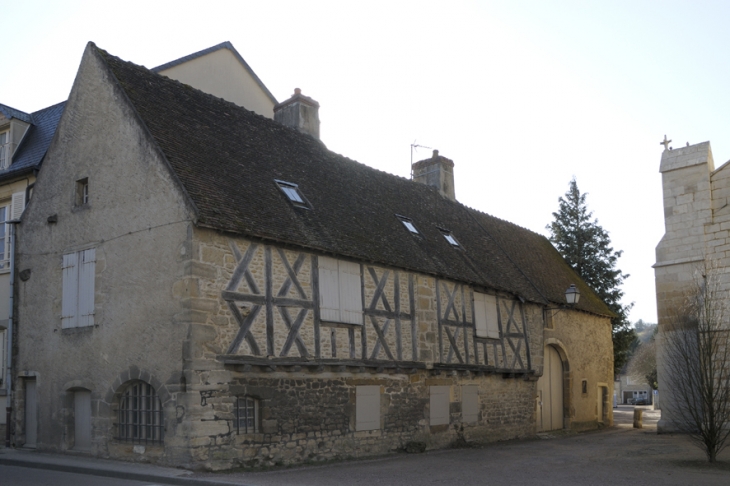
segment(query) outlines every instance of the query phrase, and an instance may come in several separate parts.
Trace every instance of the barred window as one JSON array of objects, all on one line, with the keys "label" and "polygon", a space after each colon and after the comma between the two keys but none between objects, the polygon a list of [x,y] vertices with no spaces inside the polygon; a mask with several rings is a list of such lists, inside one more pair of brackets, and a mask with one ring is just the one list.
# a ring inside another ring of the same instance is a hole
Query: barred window
[{"label": "barred window", "polygon": [[147,383],[139,381],[129,385],[121,398],[119,409],[119,420],[118,425],[119,435],[118,439],[135,443],[162,443],[164,435],[163,413],[160,401],[154,388]]},{"label": "barred window", "polygon": [[242,397],[237,397],[235,412],[235,423],[237,432],[238,434],[259,433],[259,403],[257,399],[249,396],[244,396]]}]

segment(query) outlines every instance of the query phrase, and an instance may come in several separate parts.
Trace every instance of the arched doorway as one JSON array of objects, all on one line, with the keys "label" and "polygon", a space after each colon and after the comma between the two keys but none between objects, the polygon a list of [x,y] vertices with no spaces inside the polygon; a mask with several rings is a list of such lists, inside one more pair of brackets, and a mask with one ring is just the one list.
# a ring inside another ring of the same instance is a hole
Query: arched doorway
[{"label": "arched doorway", "polygon": [[542,377],[538,378],[537,387],[538,396],[537,399],[537,431],[547,431],[561,429],[564,427],[563,386],[564,373],[562,360],[557,350],[552,346],[546,346],[544,356],[544,369]]}]

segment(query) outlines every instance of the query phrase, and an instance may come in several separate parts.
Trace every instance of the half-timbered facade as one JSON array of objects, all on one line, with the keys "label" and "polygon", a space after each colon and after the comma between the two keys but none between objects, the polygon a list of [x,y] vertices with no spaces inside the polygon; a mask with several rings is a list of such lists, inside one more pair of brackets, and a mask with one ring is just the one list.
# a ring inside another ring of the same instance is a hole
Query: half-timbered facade
[{"label": "half-timbered facade", "polygon": [[[414,451],[466,443],[528,436],[542,430],[595,427],[611,423],[612,360],[610,312],[543,237],[453,201],[453,177],[446,195],[424,184],[391,176],[328,151],[308,130],[303,133],[109,55],[90,43],[36,189],[46,195],[30,202],[17,233],[24,247],[18,258],[19,330],[15,444],[23,445],[32,434],[38,448],[215,469],[373,455],[398,450]],[[71,256],[83,255],[85,266],[76,281],[87,292],[82,303],[64,284]],[[583,297],[576,308],[565,309],[563,293],[571,283],[579,287]],[[317,103],[297,93],[285,106]],[[432,160],[452,169],[453,163],[435,153]]]}]

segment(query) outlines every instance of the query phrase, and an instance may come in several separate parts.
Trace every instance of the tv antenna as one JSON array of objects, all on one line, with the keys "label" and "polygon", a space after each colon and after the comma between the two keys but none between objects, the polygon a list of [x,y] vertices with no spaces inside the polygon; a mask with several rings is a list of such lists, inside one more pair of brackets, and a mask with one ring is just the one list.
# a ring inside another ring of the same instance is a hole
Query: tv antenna
[{"label": "tv antenna", "polygon": [[414,149],[417,153],[417,149],[420,148],[432,149],[433,148],[417,144],[415,139],[414,141],[411,145],[410,143],[411,151],[410,157],[411,167],[411,181],[413,178],[413,159]]}]

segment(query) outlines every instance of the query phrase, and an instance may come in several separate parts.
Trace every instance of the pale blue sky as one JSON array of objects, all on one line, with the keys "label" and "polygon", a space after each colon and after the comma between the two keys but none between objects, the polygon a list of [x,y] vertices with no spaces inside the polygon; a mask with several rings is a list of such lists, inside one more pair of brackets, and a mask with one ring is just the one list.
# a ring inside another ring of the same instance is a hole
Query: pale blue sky
[{"label": "pale blue sky", "polygon": [[[113,1],[28,1],[2,3],[2,23],[6,30],[0,91],[0,102],[24,111],[33,111],[67,98],[85,45],[89,41],[126,60],[151,67],[229,40],[279,100],[286,100],[296,86],[321,103],[322,139],[331,149],[366,164],[404,177],[408,176],[412,141],[437,149],[455,162],[457,200],[543,234],[573,175],[600,223],[610,232],[615,248],[625,250],[618,266],[631,276],[624,285],[627,301],[636,303],[630,319],[656,322],[653,270],[654,248],[663,234],[661,180],[658,171],[664,133],[678,146],[711,140],[717,167],[730,157],[728,82],[730,78],[730,28],[730,1],[614,1],[354,2]],[[429,157],[430,150],[420,150],[416,158]]]}]

